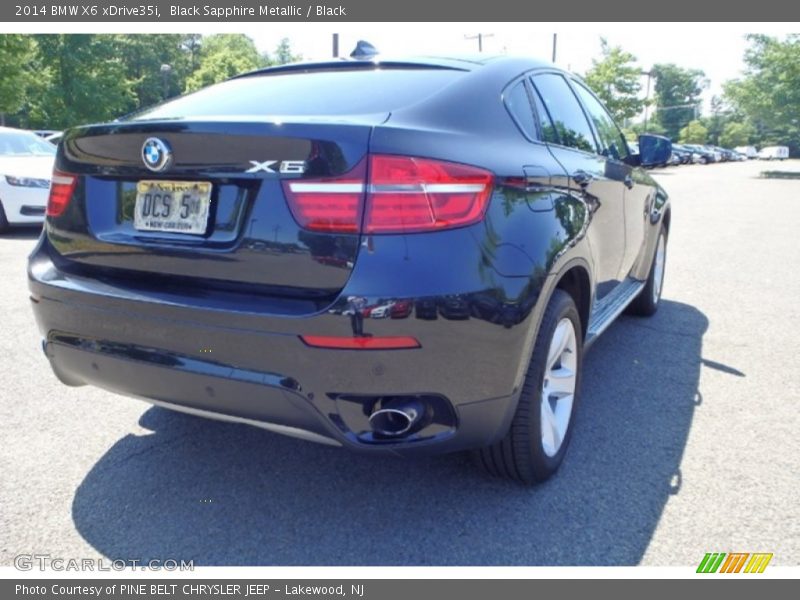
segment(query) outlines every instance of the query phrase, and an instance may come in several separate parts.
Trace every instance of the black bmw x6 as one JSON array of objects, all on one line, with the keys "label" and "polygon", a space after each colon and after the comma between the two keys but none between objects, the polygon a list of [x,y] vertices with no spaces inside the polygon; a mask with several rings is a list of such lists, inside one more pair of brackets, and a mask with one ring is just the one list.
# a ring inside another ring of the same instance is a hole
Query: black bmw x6
[{"label": "black bmw x6", "polygon": [[44,232],[28,263],[31,298],[46,354],[56,375],[67,385],[89,384],[188,413],[263,427],[268,430],[356,450],[413,455],[470,449],[490,472],[528,482],[543,481],[558,468],[568,445],[578,404],[583,350],[625,309],[646,316],[657,311],[662,285],[671,211],[665,192],[639,167],[666,161],[671,145],[663,138],[642,135],[635,155],[602,104],[579,79],[542,62],[506,58],[355,60],[288,65],[246,74],[111,123],[90,125],[67,131],[58,149]]}]

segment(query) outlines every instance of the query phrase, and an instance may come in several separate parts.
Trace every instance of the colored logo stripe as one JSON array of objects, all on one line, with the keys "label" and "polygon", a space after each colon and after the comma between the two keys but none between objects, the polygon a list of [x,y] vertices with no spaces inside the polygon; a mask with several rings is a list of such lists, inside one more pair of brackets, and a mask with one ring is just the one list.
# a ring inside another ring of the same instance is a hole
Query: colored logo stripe
[{"label": "colored logo stripe", "polygon": [[700,573],[740,573],[744,567],[744,573],[763,573],[773,556],[773,553],[706,553],[695,572]]},{"label": "colored logo stripe", "polygon": [[701,573],[716,573],[726,554],[724,553],[706,553],[696,572]]},{"label": "colored logo stripe", "polygon": [[773,556],[773,553],[757,553],[753,554],[744,571],[746,573],[763,573]]},{"label": "colored logo stripe", "polygon": [[750,554],[748,553],[729,553],[719,572],[724,573],[736,573],[740,572]]}]

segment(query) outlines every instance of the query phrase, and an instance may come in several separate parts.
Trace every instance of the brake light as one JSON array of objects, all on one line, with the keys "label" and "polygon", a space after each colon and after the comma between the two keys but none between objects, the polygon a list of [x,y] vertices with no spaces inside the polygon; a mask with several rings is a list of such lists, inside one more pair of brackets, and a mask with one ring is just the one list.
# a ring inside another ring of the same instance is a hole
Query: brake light
[{"label": "brake light", "polygon": [[370,158],[370,181],[364,228],[364,233],[396,233],[430,231],[459,227],[476,223],[483,218],[491,191],[493,177],[490,172],[471,166],[429,159],[400,156],[375,155]]},{"label": "brake light", "polygon": [[365,159],[344,175],[334,178],[287,180],[283,184],[292,214],[302,227],[316,231],[335,233],[403,233],[432,231],[467,226],[483,219],[491,192],[493,177],[489,171],[466,165],[424,158],[389,155],[370,155],[368,179]]},{"label": "brake light", "polygon": [[68,205],[74,192],[77,182],[77,176],[56,170],[54,170],[52,176],[50,189],[46,212],[47,216],[57,217],[61,215]]},{"label": "brake light", "polygon": [[283,186],[292,214],[300,226],[315,231],[337,233],[358,233],[360,228],[363,204],[365,172],[365,162],[363,160],[349,172],[337,178],[306,179],[284,181]]}]

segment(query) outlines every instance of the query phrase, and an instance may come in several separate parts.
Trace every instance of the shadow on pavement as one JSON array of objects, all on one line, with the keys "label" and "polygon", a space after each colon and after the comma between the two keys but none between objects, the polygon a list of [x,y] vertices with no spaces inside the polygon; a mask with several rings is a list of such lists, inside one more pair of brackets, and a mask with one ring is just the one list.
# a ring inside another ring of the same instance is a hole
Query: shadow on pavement
[{"label": "shadow on pavement", "polygon": [[533,490],[481,476],[464,455],[408,460],[364,456],[262,432],[254,428],[208,421],[156,408],[144,412],[140,424],[153,433],[120,439],[95,465],[76,491],[72,512],[78,531],[96,550],[113,559],[193,559],[196,565],[473,565],[632,565],[640,562],[669,497],[681,492],[681,459],[695,410],[701,410],[698,387],[702,342],[708,323],[704,315],[691,305],[665,301],[653,319],[622,318],[603,335],[586,357],[582,403],[571,448],[558,476]]}]

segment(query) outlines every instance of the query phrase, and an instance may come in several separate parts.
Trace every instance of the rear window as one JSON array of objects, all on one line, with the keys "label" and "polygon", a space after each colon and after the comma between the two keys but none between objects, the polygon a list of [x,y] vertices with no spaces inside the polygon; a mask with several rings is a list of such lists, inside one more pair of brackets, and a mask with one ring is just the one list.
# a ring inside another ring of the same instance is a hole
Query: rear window
[{"label": "rear window", "polygon": [[430,96],[464,75],[464,71],[445,69],[358,69],[252,76],[223,82],[136,114],[131,117],[136,120],[212,116],[278,115],[296,116],[329,115],[349,115],[388,112],[417,102]]}]

